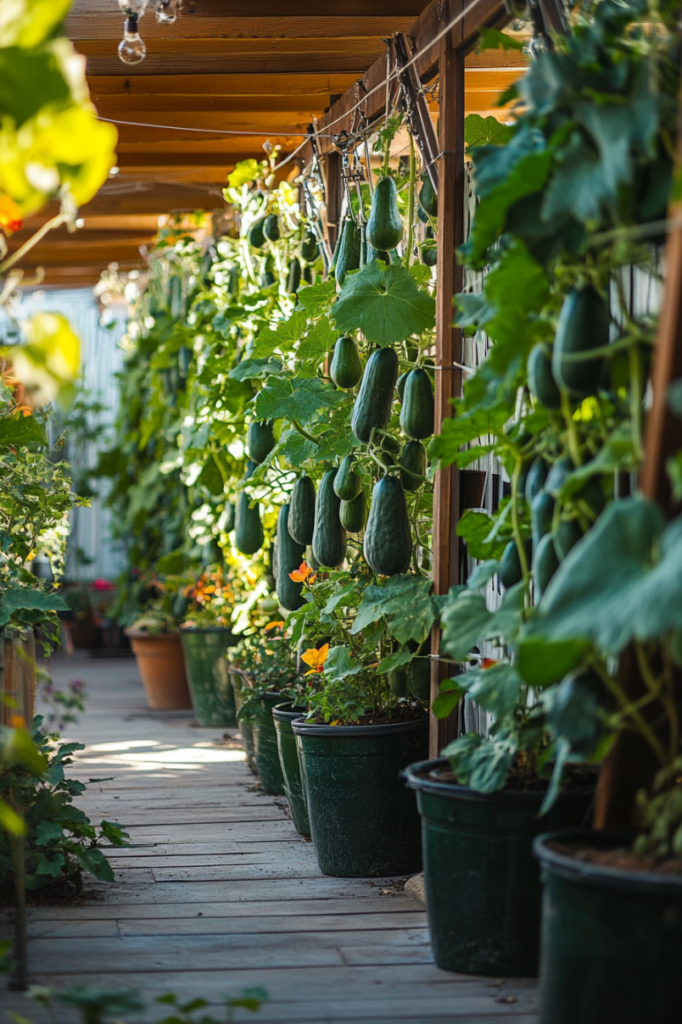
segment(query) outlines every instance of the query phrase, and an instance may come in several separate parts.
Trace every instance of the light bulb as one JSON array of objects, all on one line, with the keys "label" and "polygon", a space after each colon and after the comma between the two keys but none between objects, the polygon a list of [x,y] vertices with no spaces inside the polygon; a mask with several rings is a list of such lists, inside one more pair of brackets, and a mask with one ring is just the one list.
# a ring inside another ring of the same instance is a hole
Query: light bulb
[{"label": "light bulb", "polygon": [[122,12],[129,18],[132,16],[141,17],[144,13],[148,3],[148,0],[118,0],[119,6]]},{"label": "light bulb", "polygon": [[159,6],[156,13],[157,22],[164,24],[171,24],[175,22],[177,17],[177,6],[174,0],[160,0]]},{"label": "light bulb", "polygon": [[119,57],[125,64],[137,64],[144,60],[146,53],[146,47],[138,32],[137,17],[131,17],[126,20],[125,24],[124,37],[118,48]]}]

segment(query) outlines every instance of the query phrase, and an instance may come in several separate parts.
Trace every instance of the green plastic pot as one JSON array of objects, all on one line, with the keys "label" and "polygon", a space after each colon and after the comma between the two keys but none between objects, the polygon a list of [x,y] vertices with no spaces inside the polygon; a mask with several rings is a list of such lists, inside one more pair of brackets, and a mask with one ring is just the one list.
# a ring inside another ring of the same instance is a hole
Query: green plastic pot
[{"label": "green plastic pot", "polygon": [[535,976],[538,970],[541,888],[538,866],[532,855],[532,839],[549,826],[584,824],[590,811],[594,790],[592,786],[561,795],[551,810],[540,819],[538,815],[544,793],[503,791],[485,795],[468,788],[441,781],[433,774],[449,764],[445,758],[412,765],[405,773],[406,785],[417,792],[418,809],[422,817],[422,837],[426,898],[432,946],[437,965],[447,971],[500,976]]},{"label": "green plastic pot", "polygon": [[563,845],[611,848],[632,844],[632,834],[573,829],[538,836],[533,849],[540,862],[544,884],[541,945],[540,1024],[678,1024],[682,1019],[682,986],[679,979],[682,960],[682,875],[641,872],[628,872],[575,859],[569,853],[550,848],[554,841]]},{"label": "green plastic pot", "polygon": [[235,727],[237,723],[234,694],[229,677],[226,655],[228,649],[237,640],[230,629],[214,628],[185,628],[180,633],[186,671],[197,721],[202,726]]},{"label": "green plastic pot", "polygon": [[428,748],[428,718],[415,721],[384,725],[352,726],[330,726],[295,720],[291,724],[302,754],[304,786],[307,793],[311,832],[320,869],[324,874],[340,877],[366,877],[407,874],[419,871],[421,864],[419,820],[413,795],[402,785],[400,773],[415,757],[424,756]]},{"label": "green plastic pot", "polygon": [[285,789],[295,827],[300,834],[306,836],[310,836],[310,827],[306,797],[303,790],[299,757],[294,733],[291,725],[292,721],[306,714],[307,708],[295,708],[291,702],[276,706],[273,710],[273,715],[277,738],[278,748]]},{"label": "green plastic pot", "polygon": [[285,789],[284,778],[280,762],[277,737],[273,715],[273,710],[276,705],[282,702],[282,695],[278,693],[269,693],[264,695],[260,702],[260,712],[254,720],[253,725],[253,734],[256,766],[261,782],[262,787],[265,792],[275,795],[285,795]]},{"label": "green plastic pot", "polygon": [[237,718],[237,723],[244,746],[247,764],[252,771],[257,774],[253,733],[252,725],[239,719],[239,711],[243,703],[241,693],[245,683],[242,676],[236,672],[230,672],[230,677],[233,689],[235,700],[235,707]]}]

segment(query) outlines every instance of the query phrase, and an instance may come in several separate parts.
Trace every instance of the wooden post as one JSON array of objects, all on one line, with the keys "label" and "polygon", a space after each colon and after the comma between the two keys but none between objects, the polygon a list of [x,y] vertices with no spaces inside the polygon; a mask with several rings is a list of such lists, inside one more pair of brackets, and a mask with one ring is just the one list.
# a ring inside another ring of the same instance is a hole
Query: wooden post
[{"label": "wooden post", "polygon": [[[462,372],[452,364],[463,362],[461,332],[453,327],[453,297],[462,287],[462,268],[456,264],[455,249],[463,240],[464,198],[464,50],[461,46],[462,26],[461,22],[442,40],[439,63],[439,93],[440,115],[439,133],[438,250],[437,270],[435,428],[438,433],[444,419],[452,415],[451,399],[461,395]],[[434,491],[433,548],[434,592],[443,595],[459,580],[459,544],[455,531],[459,516],[459,472],[455,466],[437,472]],[[430,735],[430,757],[439,756],[441,749],[456,733],[456,714],[449,719],[438,721],[432,715]],[[433,658],[431,677],[431,699],[436,699],[441,681],[452,674],[452,668]],[[462,10],[462,0],[444,0],[439,9],[440,23],[445,24]],[[432,654],[439,653],[440,631],[435,627],[432,636]]]}]

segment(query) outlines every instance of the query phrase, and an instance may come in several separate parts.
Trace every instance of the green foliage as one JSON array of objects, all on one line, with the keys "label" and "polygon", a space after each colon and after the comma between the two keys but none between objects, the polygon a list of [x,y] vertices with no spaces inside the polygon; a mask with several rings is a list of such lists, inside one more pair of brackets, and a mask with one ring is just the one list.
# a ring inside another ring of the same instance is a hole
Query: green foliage
[{"label": "green foliage", "polygon": [[429,294],[419,287],[407,269],[399,265],[385,266],[380,260],[374,260],[356,274],[349,275],[338,301],[333,308],[332,314],[338,329],[345,332],[361,330],[368,341],[383,346],[394,344],[433,328],[435,321],[435,301]]}]

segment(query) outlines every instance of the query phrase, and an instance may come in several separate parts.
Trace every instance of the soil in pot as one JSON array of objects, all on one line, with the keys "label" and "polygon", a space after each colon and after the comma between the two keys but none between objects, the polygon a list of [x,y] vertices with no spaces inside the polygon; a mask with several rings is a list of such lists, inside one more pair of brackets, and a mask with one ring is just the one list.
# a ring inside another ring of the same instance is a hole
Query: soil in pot
[{"label": "soil in pot", "polygon": [[181,644],[179,635],[174,633],[153,635],[143,631],[133,630],[125,630],[126,634],[130,639],[150,707],[157,710],[181,710],[193,708],[186,677]]},{"label": "soil in pot", "polygon": [[541,865],[544,885],[541,947],[540,1024],[678,1024],[682,1019],[682,986],[679,979],[682,960],[682,877],[679,860],[658,865],[646,858],[638,863],[627,851],[633,836],[613,832],[576,829],[539,836],[533,847]]},{"label": "soil in pot", "polygon": [[423,757],[428,748],[428,718],[384,725],[327,726],[298,720],[291,723],[302,757],[304,787],[307,793],[311,830],[320,869],[325,874],[340,877],[371,877],[414,873],[420,870],[421,860],[419,819],[414,798],[401,782],[400,772],[417,757]]},{"label": "soil in pot", "polygon": [[538,818],[544,792],[519,788],[484,795],[455,783],[446,758],[412,765],[405,774],[407,785],[417,791],[417,801],[422,820],[422,838],[427,909],[434,956],[438,966],[447,971],[503,976],[536,976],[538,969],[541,893],[539,869],[532,855],[532,839],[550,825],[566,826],[582,824],[588,819],[595,789],[589,775],[572,790],[562,794],[548,814]]},{"label": "soil in pot", "polygon": [[285,795],[285,790],[284,778],[280,761],[277,737],[273,715],[273,710],[276,705],[282,702],[282,695],[278,693],[269,693],[264,695],[260,702],[261,706],[260,711],[253,723],[253,733],[256,765],[263,790],[268,793],[275,795]]},{"label": "soil in pot", "polygon": [[242,688],[245,684],[241,676],[236,672],[229,672],[230,680],[232,685],[235,701],[235,708],[237,719],[237,723],[244,746],[247,764],[251,771],[255,774],[257,774],[255,758],[255,752],[252,725],[239,719],[238,714],[243,702],[241,695]]},{"label": "soil in pot", "polygon": [[295,708],[292,703],[278,704],[273,710],[273,715],[276,732],[281,767],[284,780],[284,787],[295,826],[300,835],[310,836],[310,827],[306,795],[303,789],[300,764],[296,741],[291,724],[293,720],[306,714],[307,708]]},{"label": "soil in pot", "polygon": [[228,648],[236,641],[230,629],[217,628],[182,629],[181,636],[186,671],[197,720],[200,726],[223,727],[235,727],[237,723],[233,689],[229,677],[226,656]]}]

